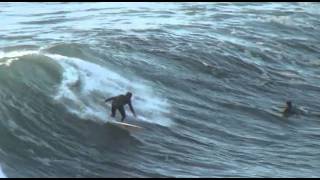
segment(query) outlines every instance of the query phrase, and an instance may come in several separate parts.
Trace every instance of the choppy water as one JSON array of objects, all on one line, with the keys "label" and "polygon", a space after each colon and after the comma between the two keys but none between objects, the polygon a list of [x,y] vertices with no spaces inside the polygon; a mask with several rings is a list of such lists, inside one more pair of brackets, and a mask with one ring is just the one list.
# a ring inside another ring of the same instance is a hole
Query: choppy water
[{"label": "choppy water", "polygon": [[[320,123],[319,119],[320,65],[320,16],[318,3],[0,3],[0,162],[4,177],[320,177]],[[104,98],[124,93],[129,90],[134,93],[133,104],[138,115],[138,120],[134,119],[128,110],[128,122],[145,127],[144,131],[132,133],[107,125],[110,107],[103,104]],[[294,105],[305,113],[284,118],[280,113],[287,100],[292,100]]]}]

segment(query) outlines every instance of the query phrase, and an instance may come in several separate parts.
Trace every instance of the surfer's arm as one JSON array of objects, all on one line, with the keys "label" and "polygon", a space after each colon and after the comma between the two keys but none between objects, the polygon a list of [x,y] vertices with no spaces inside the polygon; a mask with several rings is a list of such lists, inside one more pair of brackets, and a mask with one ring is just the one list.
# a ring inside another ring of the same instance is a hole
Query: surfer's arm
[{"label": "surfer's arm", "polygon": [[112,97],[107,99],[104,101],[107,102],[112,100],[116,97]]},{"label": "surfer's arm", "polygon": [[136,115],[131,103],[131,101],[128,103],[131,111],[136,118]]}]

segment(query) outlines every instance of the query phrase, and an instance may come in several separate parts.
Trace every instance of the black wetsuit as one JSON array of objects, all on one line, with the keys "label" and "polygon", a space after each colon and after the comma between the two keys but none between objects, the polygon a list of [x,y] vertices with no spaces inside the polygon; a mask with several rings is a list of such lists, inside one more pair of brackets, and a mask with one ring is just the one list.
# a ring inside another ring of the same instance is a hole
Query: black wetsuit
[{"label": "black wetsuit", "polygon": [[111,116],[114,117],[115,117],[116,112],[117,108],[121,114],[122,118],[121,121],[123,121],[125,119],[126,115],[124,107],[124,105],[128,104],[130,108],[130,109],[135,116],[135,113],[131,103],[131,97],[129,97],[125,95],[120,95],[118,96],[106,99],[105,102],[112,100],[112,107],[111,112],[112,112]]}]

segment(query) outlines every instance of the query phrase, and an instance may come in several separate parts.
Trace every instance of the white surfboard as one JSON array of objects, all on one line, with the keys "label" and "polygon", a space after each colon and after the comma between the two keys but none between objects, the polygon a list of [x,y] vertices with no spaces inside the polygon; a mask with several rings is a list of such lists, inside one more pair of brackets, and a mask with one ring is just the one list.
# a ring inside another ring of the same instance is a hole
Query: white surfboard
[{"label": "white surfboard", "polygon": [[107,122],[111,124],[127,130],[142,130],[143,128],[139,126],[131,124],[121,122],[113,121],[109,121]]}]

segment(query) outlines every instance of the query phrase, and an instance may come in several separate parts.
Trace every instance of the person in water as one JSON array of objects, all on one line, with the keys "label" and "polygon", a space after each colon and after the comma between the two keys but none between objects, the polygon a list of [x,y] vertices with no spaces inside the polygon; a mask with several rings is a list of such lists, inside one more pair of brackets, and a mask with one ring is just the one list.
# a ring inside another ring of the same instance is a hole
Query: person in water
[{"label": "person in water", "polygon": [[121,122],[122,120],[122,123],[126,116],[126,114],[124,106],[127,104],[129,105],[131,111],[136,118],[136,115],[131,103],[132,92],[128,92],[124,95],[120,95],[106,99],[105,102],[111,101],[112,100],[111,117],[115,118],[116,110],[120,110],[118,111],[120,112],[122,117]]},{"label": "person in water", "polygon": [[286,107],[284,111],[283,110],[283,115],[286,116],[292,115],[294,112],[292,105],[292,102],[291,101],[287,101],[286,103]]}]

